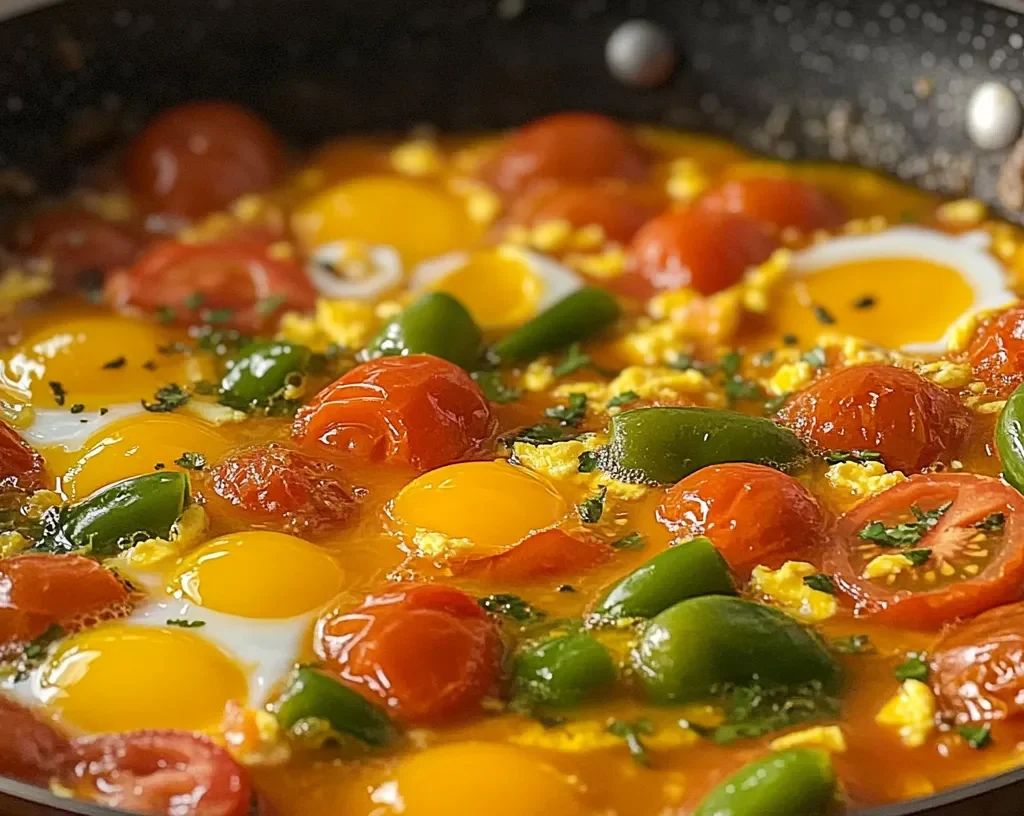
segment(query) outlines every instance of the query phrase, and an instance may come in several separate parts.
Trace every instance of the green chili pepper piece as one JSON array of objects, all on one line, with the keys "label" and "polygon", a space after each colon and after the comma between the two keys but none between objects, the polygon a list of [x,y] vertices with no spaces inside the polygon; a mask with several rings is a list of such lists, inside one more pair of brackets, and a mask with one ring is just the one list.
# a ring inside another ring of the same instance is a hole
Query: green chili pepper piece
[{"label": "green chili pepper piece", "polygon": [[150,538],[168,538],[173,525],[180,517],[189,499],[189,480],[186,474],[179,472],[159,472],[122,480],[99,490],[80,501],[58,510],[47,521],[43,544],[45,548],[71,550],[90,547],[93,554],[103,557],[111,556],[131,547],[133,543]]},{"label": "green chili pepper piece", "polygon": [[396,738],[396,731],[387,715],[359,694],[324,674],[309,667],[300,667],[290,676],[287,686],[275,705],[274,711],[280,725],[288,730],[301,720],[308,719],[321,720],[329,724],[332,730],[339,734],[352,736],[371,746],[380,747],[386,746]]},{"label": "green chili pepper piece", "polygon": [[430,292],[420,297],[386,325],[367,347],[366,356],[371,358],[425,353],[444,359],[470,370],[478,359],[482,340],[481,330],[463,304],[449,294],[442,292]]},{"label": "green chili pepper piece", "polygon": [[584,287],[565,297],[496,343],[491,350],[491,354],[499,363],[514,363],[532,360],[545,353],[555,351],[574,342],[581,341],[598,333],[613,323],[621,313],[615,295],[597,287]]},{"label": "green chili pepper piece", "polygon": [[648,407],[625,412],[614,417],[611,422],[611,441],[605,451],[602,466],[619,480],[665,484],[674,483],[706,466],[734,462],[751,462],[787,468],[807,456],[806,448],[793,433],[770,420],[726,410],[696,407]]},{"label": "green chili pepper piece", "polygon": [[827,693],[836,692],[841,684],[841,670],[820,638],[781,611],[761,604],[723,595],[708,595],[682,601],[651,619],[632,651],[631,658],[637,676],[648,697],[657,704],[706,700],[714,688],[726,684],[747,685],[756,680],[760,685],[795,686],[817,680]]},{"label": "green chili pepper piece", "polygon": [[999,416],[996,428],[995,438],[1002,465],[1004,479],[1020,492],[1024,493],[1024,385],[1017,388],[1008,399]]},{"label": "green chili pepper piece", "polygon": [[600,620],[624,618],[650,618],[679,602],[689,598],[706,595],[735,595],[736,591],[727,564],[709,539],[700,537],[674,546],[652,558],[614,585],[594,608],[594,615]]},{"label": "green chili pepper piece", "polygon": [[616,676],[614,661],[604,646],[587,632],[575,632],[550,639],[522,651],[516,656],[513,673],[517,696],[530,701],[556,707],[571,707],[599,695],[614,683]]},{"label": "green chili pepper piece", "polygon": [[708,793],[694,812],[694,816],[826,816],[839,810],[837,780],[828,754],[818,749],[795,749],[768,754],[747,764]]},{"label": "green chili pepper piece", "polygon": [[221,381],[221,402],[238,410],[246,410],[266,401],[285,388],[291,375],[303,373],[312,354],[307,347],[298,344],[268,340],[259,340],[246,345]]}]

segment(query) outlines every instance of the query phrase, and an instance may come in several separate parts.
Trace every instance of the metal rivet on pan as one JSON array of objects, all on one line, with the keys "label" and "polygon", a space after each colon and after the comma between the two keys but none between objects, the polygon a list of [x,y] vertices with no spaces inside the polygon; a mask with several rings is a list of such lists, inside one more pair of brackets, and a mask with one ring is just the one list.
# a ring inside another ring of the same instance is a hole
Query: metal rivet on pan
[{"label": "metal rivet on pan", "polygon": [[612,74],[624,84],[636,87],[654,87],[664,82],[671,74],[676,62],[675,46],[668,32],[661,26],[649,21],[636,19],[624,22],[617,27],[607,41],[605,52],[606,61]]},{"label": "metal rivet on pan", "polygon": [[1024,116],[1020,102],[1014,92],[1001,82],[987,81],[978,86],[971,95],[967,105],[966,116],[967,133],[976,146],[984,150],[999,150],[1010,146],[1020,133]]}]

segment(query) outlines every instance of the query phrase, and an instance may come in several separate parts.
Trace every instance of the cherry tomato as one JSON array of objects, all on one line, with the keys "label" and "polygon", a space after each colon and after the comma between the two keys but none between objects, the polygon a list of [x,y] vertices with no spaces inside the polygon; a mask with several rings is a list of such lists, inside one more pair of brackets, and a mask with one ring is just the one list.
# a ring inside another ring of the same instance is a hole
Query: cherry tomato
[{"label": "cherry tomato", "polygon": [[281,141],[256,115],[234,104],[203,102],[173,108],[154,119],[129,147],[126,164],[127,179],[132,193],[150,209],[194,219],[223,208],[241,195],[257,191],[272,185],[285,169],[285,150]]},{"label": "cherry tomato", "polygon": [[95,213],[79,209],[63,208],[46,211],[21,226],[16,233],[17,248],[25,254],[50,260],[53,264],[55,281],[60,285],[73,286],[81,274],[94,270],[105,272],[116,267],[132,263],[142,249],[143,238],[130,226],[108,220]]},{"label": "cherry tomato", "polygon": [[963,445],[970,429],[970,413],[953,394],[908,370],[884,365],[868,365],[843,368],[816,382],[787,403],[779,412],[779,418],[804,440],[824,450],[869,450],[879,452],[889,469],[915,471],[956,455]]},{"label": "cherry tomato", "polygon": [[1007,396],[1024,381],[1024,306],[1017,306],[1003,312],[983,326],[974,337],[968,349],[968,357],[974,369],[974,375],[986,383],[1001,396]]},{"label": "cherry tomato", "polygon": [[609,184],[549,184],[537,184],[515,200],[510,208],[507,218],[508,223],[531,225],[553,221],[568,221],[575,229],[598,224],[608,240],[627,243],[642,225],[656,213],[653,207],[641,201],[622,187]]},{"label": "cherry tomato", "polygon": [[492,424],[489,403],[480,389],[463,369],[445,360],[428,355],[410,355],[403,357],[385,357],[357,366],[323,390],[298,412],[293,427],[293,437],[300,442],[315,441],[371,461],[397,461],[424,471],[459,460],[477,448],[490,435]]},{"label": "cherry tomato", "polygon": [[[894,625],[930,628],[1024,597],[1024,521],[1024,497],[997,479],[980,475],[943,473],[916,475],[865,502],[841,518],[836,527],[833,544],[825,558],[825,571],[833,574],[837,586],[854,601],[856,612]],[[903,542],[902,549],[930,550],[927,559],[919,566],[907,567],[896,573],[884,572],[872,578],[868,566],[877,556],[899,554],[901,546],[874,541],[882,527],[889,529],[911,523],[916,540]]]},{"label": "cherry tomato", "polygon": [[76,762],[65,783],[79,798],[112,807],[154,816],[248,816],[252,803],[252,791],[246,771],[223,749],[205,737],[178,731],[142,731],[83,738],[75,741]]},{"label": "cherry tomato", "polygon": [[379,698],[399,719],[410,724],[438,724],[460,719],[479,709],[482,698],[493,689],[501,677],[502,643],[498,629],[472,597],[455,588],[437,584],[397,584],[384,591],[367,597],[359,607],[344,613],[332,612],[322,619],[317,628],[316,648],[331,670],[336,671],[345,682],[372,697]]},{"label": "cherry tomato", "polygon": [[106,298],[115,308],[136,309],[188,323],[214,322],[244,330],[252,330],[268,324],[286,310],[310,311],[315,303],[316,292],[302,268],[295,261],[272,258],[265,242],[223,241],[201,244],[185,244],[166,240],[150,248],[130,270],[116,273],[107,280]]},{"label": "cherry tomato", "polygon": [[705,210],[715,212],[740,213],[780,229],[792,226],[804,232],[820,229],[833,229],[842,225],[847,219],[846,209],[829,194],[812,184],[794,179],[764,177],[729,181],[705,194],[699,201],[699,206]]},{"label": "cherry tomato", "polygon": [[213,490],[217,496],[244,512],[248,519],[293,534],[309,533],[320,529],[341,526],[350,518],[355,508],[351,487],[341,468],[334,464],[276,443],[268,443],[236,452],[210,469],[209,476]]},{"label": "cherry tomato", "polygon": [[1019,718],[1024,712],[1024,603],[1019,602],[993,608],[972,619],[961,623],[946,632],[932,651],[931,670],[932,683],[942,711],[962,723]]},{"label": "cherry tomato", "polygon": [[776,239],[758,222],[744,215],[692,209],[668,211],[648,222],[635,236],[631,244],[631,265],[622,283],[641,295],[688,287],[708,296],[739,282],[746,270],[765,261],[778,246]]},{"label": "cherry tomato", "polygon": [[14,430],[4,423],[0,421],[0,488],[14,488],[26,491],[42,490],[45,480],[45,466],[43,458],[20,437]]},{"label": "cherry tomato", "polygon": [[127,587],[115,574],[89,558],[76,555],[22,554],[0,560],[0,586],[4,587],[4,602],[0,609],[0,646],[23,642],[37,637],[53,624],[58,624],[67,629],[74,629],[100,620],[125,614],[130,610],[131,595]]},{"label": "cherry tomato", "polygon": [[658,519],[674,533],[687,538],[707,535],[736,574],[747,576],[758,564],[778,569],[786,560],[818,560],[825,540],[825,520],[817,502],[799,482],[778,470],[758,464],[736,463],[703,468],[680,481],[668,491],[658,511]]},{"label": "cherry tomato", "polygon": [[610,546],[594,537],[580,533],[570,534],[562,530],[554,529],[534,534],[511,549],[496,555],[452,566],[457,574],[490,581],[520,582],[545,577],[558,577],[575,576],[610,558],[614,551]]},{"label": "cherry tomato", "polygon": [[70,741],[53,727],[41,721],[29,709],[0,694],[0,774],[34,784],[45,785],[63,771],[72,756]]},{"label": "cherry tomato", "polygon": [[542,180],[555,180],[586,183],[599,179],[636,179],[644,177],[649,164],[649,156],[627,130],[609,118],[595,114],[577,112],[556,114],[535,121],[521,128],[506,139],[494,160],[485,169],[484,176],[502,193],[518,193],[534,182]]}]

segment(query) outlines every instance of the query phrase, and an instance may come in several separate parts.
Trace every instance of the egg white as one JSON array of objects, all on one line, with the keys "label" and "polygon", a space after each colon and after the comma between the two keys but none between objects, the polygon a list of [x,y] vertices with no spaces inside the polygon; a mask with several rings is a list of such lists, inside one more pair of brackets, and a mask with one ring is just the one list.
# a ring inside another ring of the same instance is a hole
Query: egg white
[{"label": "egg white", "polygon": [[94,411],[84,411],[80,413],[72,413],[66,409],[35,409],[33,423],[21,434],[32,447],[62,446],[67,452],[81,450],[89,439],[99,430],[117,421],[144,411],[140,403],[127,403],[110,406],[104,414]]},{"label": "egg white", "polygon": [[350,241],[336,241],[316,247],[307,266],[307,274],[319,294],[327,298],[342,299],[373,300],[401,283],[403,268],[400,254],[394,247],[387,245],[369,245],[366,249],[371,273],[363,277],[345,276],[345,264],[351,245]]}]

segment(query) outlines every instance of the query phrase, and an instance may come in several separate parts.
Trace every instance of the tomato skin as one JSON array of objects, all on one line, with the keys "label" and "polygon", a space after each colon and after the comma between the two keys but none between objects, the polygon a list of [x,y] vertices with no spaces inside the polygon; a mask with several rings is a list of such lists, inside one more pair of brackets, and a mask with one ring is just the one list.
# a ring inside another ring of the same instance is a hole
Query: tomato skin
[{"label": "tomato skin", "polygon": [[72,629],[102,619],[128,614],[131,603],[131,593],[122,581],[94,560],[78,555],[58,555],[29,553],[0,559],[0,586],[6,587],[7,601],[0,609],[0,646],[23,642],[39,636],[53,623]]},{"label": "tomato skin", "polygon": [[848,219],[845,208],[831,196],[813,184],[794,179],[764,177],[729,181],[703,195],[699,201],[700,208],[713,212],[741,213],[778,229],[794,227],[805,233],[817,229],[836,229]]},{"label": "tomato skin", "polygon": [[776,569],[788,560],[819,560],[825,539],[825,518],[815,499],[797,480],[775,469],[757,464],[737,463],[706,467],[681,480],[669,490],[657,512],[658,519],[674,533],[683,537],[707,536],[736,573],[746,578],[758,564]]},{"label": "tomato skin", "polygon": [[975,376],[985,382],[999,396],[1006,397],[1024,381],[1024,306],[1016,306],[1005,311],[984,325],[973,338],[967,352]]},{"label": "tomato skin", "polygon": [[648,295],[661,291],[690,287],[705,295],[713,294],[740,281],[747,269],[765,261],[779,245],[762,224],[744,215],[712,212],[694,208],[668,211],[649,221],[635,235],[630,246],[631,264],[624,278],[636,278],[631,287],[635,294]]},{"label": "tomato skin", "polygon": [[4,695],[0,695],[0,774],[34,784],[44,785],[62,772],[73,755],[70,740],[50,725],[36,718],[32,712]]},{"label": "tomato skin", "polygon": [[1024,603],[1019,602],[991,609],[948,630],[932,650],[931,671],[932,685],[943,712],[956,718],[957,722],[980,722],[1005,719],[1018,719],[1024,712]]},{"label": "tomato skin", "polygon": [[502,193],[511,194],[521,192],[534,182],[548,180],[585,183],[600,179],[639,179],[645,175],[649,164],[649,156],[627,130],[609,118],[592,113],[570,112],[548,116],[528,124],[507,137],[494,160],[484,170],[484,177]]},{"label": "tomato skin", "polygon": [[481,699],[495,687],[500,678],[503,645],[498,629],[472,597],[455,588],[437,584],[397,584],[366,598],[358,608],[342,613],[334,610],[318,623],[315,645],[318,653],[347,685],[384,703],[397,718],[408,724],[439,724],[461,719],[479,710]]},{"label": "tomato skin", "polygon": [[477,448],[491,433],[492,423],[489,402],[476,384],[463,369],[447,361],[428,355],[410,355],[402,357],[383,357],[358,366],[324,389],[297,413],[293,427],[293,438],[302,443],[318,441],[336,450],[350,453],[371,461],[395,461],[409,465],[421,472],[459,460]]},{"label": "tomato skin", "polygon": [[[231,319],[220,323],[243,330],[253,330],[272,323],[285,310],[310,311],[315,303],[316,292],[301,266],[295,261],[270,258],[268,244],[261,242],[226,240],[203,244],[187,244],[171,241],[160,242],[149,249],[130,270],[117,272],[108,279],[105,292],[107,301],[117,309],[138,309],[150,314],[168,308],[178,322],[198,324],[208,322],[204,316],[211,310],[232,310]],[[262,313],[259,306],[269,298],[282,300],[270,313]],[[198,295],[202,302],[198,308],[189,304]]]},{"label": "tomato skin", "polygon": [[284,446],[278,443],[267,443],[237,451],[209,469],[208,476],[213,492],[221,499],[244,513],[250,522],[257,522],[277,530],[294,534],[310,533],[322,529],[343,526],[356,510],[351,487],[342,469],[336,464]]},{"label": "tomato skin", "polygon": [[970,413],[954,395],[911,371],[884,365],[865,365],[840,369],[819,380],[790,400],[779,412],[778,417],[806,442],[824,450],[870,450],[879,452],[890,470],[915,471],[955,456],[964,444],[970,430]]},{"label": "tomato skin", "polygon": [[[873,617],[876,621],[912,628],[933,628],[960,618],[977,614],[997,605],[1016,601],[1024,597],[1024,530],[1020,513],[1024,510],[1024,496],[997,479],[974,474],[932,473],[916,475],[857,506],[837,521],[832,544],[825,558],[824,570],[833,575],[837,587],[854,602],[855,614]],[[850,550],[864,545],[858,534],[870,521],[883,520],[894,510],[906,511],[914,504],[928,510],[963,496],[963,501],[957,501],[940,519],[938,524],[916,546],[941,550],[944,542],[955,542],[962,527],[972,536],[978,531],[971,526],[994,512],[1002,512],[1006,516],[1003,552],[975,578],[959,581],[930,591],[912,592],[882,586],[863,577],[853,563]]]},{"label": "tomato skin", "polygon": [[154,816],[248,816],[253,794],[246,771],[223,749],[205,737],[178,731],[141,731],[128,733],[103,735],[75,740],[76,761],[65,782],[77,796],[96,803]]},{"label": "tomato skin", "polygon": [[30,256],[49,259],[53,264],[55,281],[62,286],[73,286],[80,274],[92,270],[107,271],[133,262],[143,247],[143,237],[129,225],[113,222],[87,210],[71,208],[61,208],[43,212],[19,227],[15,236],[18,250]]},{"label": "tomato skin", "polygon": [[201,102],[176,107],[161,114],[149,124],[130,146],[126,161],[126,175],[131,192],[151,210],[195,219],[226,206],[238,197],[270,186],[279,178],[285,167],[285,146],[262,120],[242,107],[229,103]]},{"label": "tomato skin", "polygon": [[43,458],[21,438],[19,434],[0,420],[0,488],[13,488],[26,491],[35,491],[43,488],[45,481],[45,464]]},{"label": "tomato skin", "polygon": [[528,537],[511,549],[497,555],[452,565],[453,571],[459,575],[496,582],[523,582],[545,577],[551,578],[575,576],[610,558],[614,552],[611,547],[598,539],[580,532],[570,534],[558,528],[540,532]]},{"label": "tomato skin", "polygon": [[656,211],[652,206],[641,201],[622,187],[609,184],[569,184],[539,183],[515,200],[509,210],[506,221],[513,224],[532,225],[553,221],[567,221],[576,229],[599,224],[608,240],[626,243]]}]

